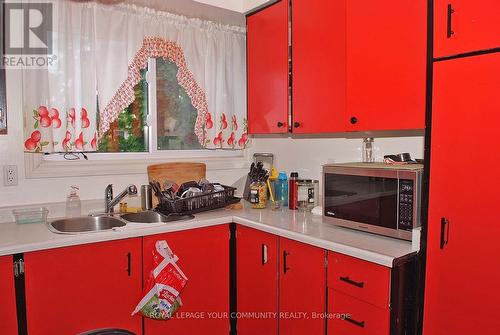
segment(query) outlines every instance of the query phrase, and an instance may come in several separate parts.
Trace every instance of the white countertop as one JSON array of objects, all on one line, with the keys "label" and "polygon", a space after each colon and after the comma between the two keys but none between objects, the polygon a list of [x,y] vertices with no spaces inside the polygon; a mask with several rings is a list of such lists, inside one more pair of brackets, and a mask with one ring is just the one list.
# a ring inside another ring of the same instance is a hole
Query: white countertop
[{"label": "white countertop", "polygon": [[285,209],[276,211],[245,208],[240,210],[217,210],[198,214],[191,220],[167,223],[145,224],[129,223],[124,227],[111,231],[105,231],[73,235],[61,234],[56,234],[50,231],[45,224],[30,224],[0,223],[0,256],[46,249],[150,235],[161,233],[191,229],[228,223],[232,222],[329,250],[334,251],[389,267],[393,266],[393,260],[418,251],[412,248],[412,243],[395,239],[338,227],[323,221],[322,217],[302,212]]}]

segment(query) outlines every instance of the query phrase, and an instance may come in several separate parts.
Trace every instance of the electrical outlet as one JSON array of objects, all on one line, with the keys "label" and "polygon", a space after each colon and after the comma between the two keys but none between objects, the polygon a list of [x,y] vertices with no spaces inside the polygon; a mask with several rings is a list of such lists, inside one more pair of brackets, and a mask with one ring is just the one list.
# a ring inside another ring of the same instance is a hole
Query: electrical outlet
[{"label": "electrical outlet", "polygon": [[4,186],[14,186],[18,185],[18,177],[17,166],[15,165],[8,165],[4,166]]}]

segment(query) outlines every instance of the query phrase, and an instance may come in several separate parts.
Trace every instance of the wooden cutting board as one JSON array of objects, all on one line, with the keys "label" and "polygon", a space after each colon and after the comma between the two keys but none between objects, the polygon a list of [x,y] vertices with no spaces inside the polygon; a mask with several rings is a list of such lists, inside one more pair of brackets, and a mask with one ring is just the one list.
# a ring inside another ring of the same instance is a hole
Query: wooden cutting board
[{"label": "wooden cutting board", "polygon": [[[183,183],[189,181],[198,181],[202,178],[206,178],[206,165],[203,163],[192,163],[176,162],[174,163],[166,163],[151,165],[147,167],[148,177],[149,181],[156,180],[163,186],[164,181],[171,180],[180,186]],[[153,207],[155,207],[158,203],[156,196],[153,195]]]}]

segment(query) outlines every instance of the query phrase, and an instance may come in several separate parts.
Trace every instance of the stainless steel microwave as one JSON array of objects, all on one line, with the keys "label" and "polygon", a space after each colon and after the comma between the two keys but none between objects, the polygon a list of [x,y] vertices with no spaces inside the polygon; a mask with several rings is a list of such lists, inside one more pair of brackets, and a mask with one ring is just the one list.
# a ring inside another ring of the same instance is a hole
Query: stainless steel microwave
[{"label": "stainless steel microwave", "polygon": [[346,163],[323,165],[323,213],[326,221],[336,225],[406,240],[412,240],[412,229],[420,226],[421,186],[423,166],[419,164],[397,165],[390,165],[382,163]]}]

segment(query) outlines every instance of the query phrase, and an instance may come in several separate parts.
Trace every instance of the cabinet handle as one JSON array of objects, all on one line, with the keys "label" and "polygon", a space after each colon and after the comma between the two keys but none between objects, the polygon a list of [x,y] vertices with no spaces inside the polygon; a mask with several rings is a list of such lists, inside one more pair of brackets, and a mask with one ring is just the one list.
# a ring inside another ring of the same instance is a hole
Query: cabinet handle
[{"label": "cabinet handle", "polygon": [[282,122],[277,122],[277,127],[280,128],[284,127],[284,123]]},{"label": "cabinet handle", "polygon": [[130,278],[131,275],[131,255],[130,251],[127,255],[127,273]]},{"label": "cabinet handle", "polygon": [[285,275],[290,269],[291,268],[287,267],[287,256],[291,255],[285,250],[283,252],[283,270]]},{"label": "cabinet handle", "polygon": [[364,287],[364,282],[357,282],[351,279],[347,276],[344,277],[340,276],[339,278],[340,280],[357,287],[362,288]]},{"label": "cabinet handle", "polygon": [[296,121],[297,122],[294,122],[293,126],[294,124],[294,128],[298,128],[302,125],[300,123]]},{"label": "cabinet handle", "polygon": [[350,121],[352,125],[353,124],[356,124],[358,121],[357,117],[351,117]]},{"label": "cabinet handle", "polygon": [[452,6],[452,4],[448,4],[447,7],[447,38],[451,38],[454,34],[454,32],[452,28],[452,16],[455,11]]},{"label": "cabinet handle", "polygon": [[359,327],[364,328],[365,326],[365,321],[357,321],[351,318],[346,317],[345,319],[344,317],[344,320]]},{"label": "cabinet handle", "polygon": [[448,244],[449,232],[450,223],[449,220],[443,217],[442,219],[441,217],[441,228],[440,245],[440,249],[444,249],[444,247]]},{"label": "cabinet handle", "polygon": [[262,261],[262,265],[265,265],[268,261],[268,256],[267,249],[268,249],[267,245],[263,244],[261,246]]}]

